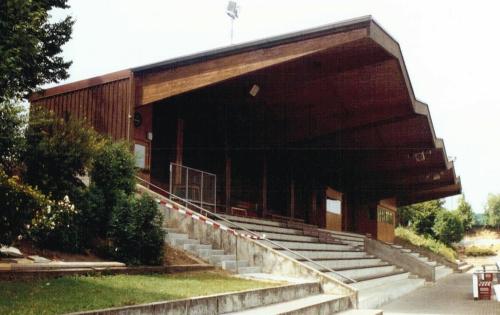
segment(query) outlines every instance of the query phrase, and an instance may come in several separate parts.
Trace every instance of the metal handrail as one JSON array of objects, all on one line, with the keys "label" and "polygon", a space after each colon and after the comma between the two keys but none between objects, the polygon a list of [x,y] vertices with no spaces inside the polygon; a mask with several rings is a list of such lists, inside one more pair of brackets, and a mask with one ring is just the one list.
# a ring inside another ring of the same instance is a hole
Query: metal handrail
[{"label": "metal handrail", "polygon": [[[229,224],[247,232],[252,235],[253,235],[274,245],[284,250],[310,262],[319,267],[323,269],[319,271],[326,270],[335,274],[354,283],[358,282],[357,281],[341,274],[336,271],[317,262],[312,260],[311,259],[296,252],[273,241],[263,237],[252,231],[219,215],[201,207],[191,202],[177,196],[167,191],[162,188],[151,183],[137,176],[136,178],[150,186],[161,191],[166,193],[172,202],[171,196],[182,201],[181,202],[188,204],[200,210],[200,215],[204,212],[206,217],[209,214]],[[178,205],[183,206],[179,202]]]}]

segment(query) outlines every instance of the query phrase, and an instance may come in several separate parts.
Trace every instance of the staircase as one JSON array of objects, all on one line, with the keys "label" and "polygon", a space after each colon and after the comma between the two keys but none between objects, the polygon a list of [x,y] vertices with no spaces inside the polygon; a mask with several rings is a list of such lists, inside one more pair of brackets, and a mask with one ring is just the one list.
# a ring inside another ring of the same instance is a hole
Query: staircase
[{"label": "staircase", "polygon": [[228,271],[241,274],[252,273],[260,273],[261,267],[249,266],[248,261],[241,260],[237,260],[235,255],[224,253],[224,250],[218,249],[214,249],[212,245],[200,244],[199,240],[192,239],[188,238],[188,234],[182,233],[179,229],[173,228],[164,228],[165,234],[165,242],[173,246],[189,252],[216,266]]},{"label": "staircase", "polygon": [[400,249],[400,251],[408,255],[411,255],[415,257],[421,261],[431,266],[435,266],[435,275],[436,281],[449,275],[453,273],[452,269],[428,258],[416,252],[414,252],[410,249],[405,248],[399,245],[391,245],[393,248]]},{"label": "staircase", "polygon": [[[315,228],[319,232],[326,232],[330,234],[328,242],[318,236],[311,236],[315,233],[307,232],[308,236],[304,234],[305,229],[299,229],[298,225],[262,219],[224,215],[225,218],[272,241],[293,251],[298,255],[285,250],[264,240],[259,241],[292,258],[296,259],[313,268],[321,271],[344,282],[357,289],[359,293],[359,308],[375,308],[380,305],[410,292],[424,284],[425,280],[415,277],[408,272],[365,252],[363,248],[364,236],[352,233],[334,232]],[[333,273],[300,256],[304,256],[338,273]],[[351,282],[342,275],[355,281]],[[312,230],[309,225],[306,230]]]}]

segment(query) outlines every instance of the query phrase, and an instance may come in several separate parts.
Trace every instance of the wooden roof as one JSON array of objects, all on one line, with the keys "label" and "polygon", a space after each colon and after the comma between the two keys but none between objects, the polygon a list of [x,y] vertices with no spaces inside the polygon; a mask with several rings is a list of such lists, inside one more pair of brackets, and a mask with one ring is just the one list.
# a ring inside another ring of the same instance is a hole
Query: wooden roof
[{"label": "wooden roof", "polygon": [[262,87],[257,99],[275,119],[274,125],[286,124],[286,135],[277,129],[268,132],[265,141],[269,146],[279,139],[298,146],[310,146],[331,149],[331,161],[337,165],[342,176],[349,179],[346,184],[351,189],[376,193],[378,197],[396,197],[400,205],[455,195],[461,192],[460,179],[456,177],[453,165],[448,159],[443,141],[436,137],[428,106],[415,97],[399,44],[369,16],[335,24],[173,59],[53,88],[33,96],[32,101],[127,77],[132,81],[131,94],[135,107],[150,104],[175,96],[203,89],[231,91],[226,97],[242,98],[238,91],[248,91],[248,87],[255,83]]}]

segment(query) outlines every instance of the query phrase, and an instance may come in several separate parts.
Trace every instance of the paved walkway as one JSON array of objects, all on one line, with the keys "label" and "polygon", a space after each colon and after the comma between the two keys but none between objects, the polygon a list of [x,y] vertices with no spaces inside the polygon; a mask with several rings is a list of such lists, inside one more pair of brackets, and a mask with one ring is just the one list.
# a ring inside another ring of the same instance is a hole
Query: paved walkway
[{"label": "paved walkway", "polygon": [[439,280],[437,284],[430,286],[420,288],[396,300],[383,305],[378,308],[384,310],[384,315],[423,314],[431,315],[442,314],[491,315],[500,314],[500,302],[482,300],[474,301],[472,295],[472,275],[470,272],[462,274],[452,274],[443,279]]}]

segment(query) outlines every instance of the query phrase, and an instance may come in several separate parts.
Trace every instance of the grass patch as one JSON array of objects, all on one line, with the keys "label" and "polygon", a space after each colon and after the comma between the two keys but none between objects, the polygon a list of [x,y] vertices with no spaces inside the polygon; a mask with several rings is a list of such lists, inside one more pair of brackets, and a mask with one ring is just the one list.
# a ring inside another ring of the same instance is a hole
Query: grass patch
[{"label": "grass patch", "polygon": [[451,262],[455,262],[457,256],[457,252],[452,248],[439,241],[428,237],[422,236],[409,229],[401,227],[397,227],[395,230],[395,236],[411,244],[427,249],[436,254],[442,256]]},{"label": "grass patch", "polygon": [[471,246],[465,248],[465,252],[464,252],[466,256],[471,256],[475,257],[482,256],[494,256],[496,255],[496,251],[492,248],[488,247]]},{"label": "grass patch", "polygon": [[16,281],[0,282],[0,314],[5,315],[36,315],[56,314],[145,303],[157,301],[179,299],[228,292],[277,286],[277,283],[253,281],[237,278],[224,273],[214,271],[208,272],[185,273],[172,275],[125,275],[103,276],[76,276],[26,282]]}]

